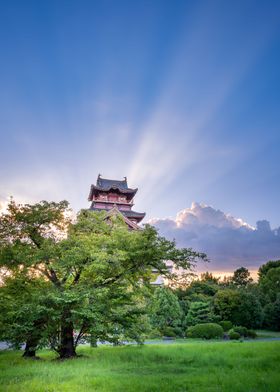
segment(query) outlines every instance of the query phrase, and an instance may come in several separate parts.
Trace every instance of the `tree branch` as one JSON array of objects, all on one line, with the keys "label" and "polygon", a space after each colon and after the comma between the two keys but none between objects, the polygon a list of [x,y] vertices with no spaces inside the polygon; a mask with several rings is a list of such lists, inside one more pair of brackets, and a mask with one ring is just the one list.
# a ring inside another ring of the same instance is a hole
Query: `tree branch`
[{"label": "tree branch", "polygon": [[75,348],[76,348],[79,341],[81,337],[85,334],[86,330],[85,329],[86,327],[84,323],[83,323],[79,333],[77,337],[74,342],[74,344]]}]

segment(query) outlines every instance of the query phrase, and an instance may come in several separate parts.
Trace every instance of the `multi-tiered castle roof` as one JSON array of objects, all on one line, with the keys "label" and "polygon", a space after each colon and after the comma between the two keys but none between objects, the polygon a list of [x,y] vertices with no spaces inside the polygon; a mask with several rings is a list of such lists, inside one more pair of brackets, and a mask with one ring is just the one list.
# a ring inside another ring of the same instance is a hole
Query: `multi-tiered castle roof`
[{"label": "multi-tiered castle roof", "polygon": [[129,226],[134,229],[139,228],[138,224],[140,223],[145,216],[145,213],[140,213],[132,210],[133,203],[133,199],[138,190],[137,188],[133,189],[128,187],[127,183],[127,179],[125,176],[124,180],[113,180],[102,178],[99,174],[95,185],[91,185],[90,191],[89,195],[88,200],[92,202],[90,209],[95,211],[99,211],[104,210],[111,214],[114,213],[121,213]]}]

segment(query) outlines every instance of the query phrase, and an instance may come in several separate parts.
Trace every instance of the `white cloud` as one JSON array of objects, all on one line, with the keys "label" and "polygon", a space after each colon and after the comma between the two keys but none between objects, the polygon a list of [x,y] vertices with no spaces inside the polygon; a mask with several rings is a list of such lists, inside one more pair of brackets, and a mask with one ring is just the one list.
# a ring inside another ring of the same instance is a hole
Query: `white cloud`
[{"label": "white cloud", "polygon": [[186,208],[178,213],[175,220],[177,227],[183,227],[184,225],[193,224],[211,225],[220,228],[236,228],[245,227],[249,229],[255,229],[240,218],[235,218],[232,216],[205,204],[193,202],[190,208]]},{"label": "white cloud", "polygon": [[158,228],[161,234],[171,239],[175,238],[179,246],[190,247],[196,250],[206,252],[212,263],[205,268],[214,271],[229,271],[244,266],[252,270],[256,270],[260,265],[270,259],[280,258],[280,229],[272,230],[271,229],[268,221],[261,221],[257,222],[256,228],[251,226],[240,218],[236,218],[212,207],[204,204],[192,203],[191,207],[178,212],[175,219],[170,218],[166,219],[151,219],[149,223]]},{"label": "white cloud", "polygon": [[8,203],[8,199],[0,196],[0,214],[6,212],[7,207]]}]

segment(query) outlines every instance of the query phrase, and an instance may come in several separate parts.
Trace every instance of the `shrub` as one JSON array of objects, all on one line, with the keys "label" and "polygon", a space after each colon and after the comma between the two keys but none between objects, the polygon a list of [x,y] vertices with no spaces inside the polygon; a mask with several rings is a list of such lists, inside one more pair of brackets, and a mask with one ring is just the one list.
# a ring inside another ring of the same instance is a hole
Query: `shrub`
[{"label": "shrub", "polygon": [[148,335],[148,338],[154,339],[155,338],[160,338],[162,336],[161,332],[157,329],[152,329]]},{"label": "shrub", "polygon": [[246,337],[247,337],[247,335],[248,331],[246,327],[238,326],[236,326],[232,329],[236,332],[241,336]]},{"label": "shrub", "polygon": [[257,337],[257,333],[253,330],[249,330],[251,329],[247,330],[247,337],[254,339]]},{"label": "shrub", "polygon": [[216,318],[213,313],[209,302],[196,301],[191,303],[186,317],[186,324],[189,326],[193,326],[198,324],[205,323],[215,322]]},{"label": "shrub", "polygon": [[236,340],[240,339],[240,334],[233,329],[231,329],[228,334],[231,341],[232,340]]},{"label": "shrub", "polygon": [[231,321],[220,321],[219,323],[225,332],[230,331],[228,330],[232,329],[233,325]]},{"label": "shrub", "polygon": [[175,334],[176,334],[176,336],[181,337],[185,336],[183,335],[183,331],[182,328],[178,327],[174,327],[173,329]]},{"label": "shrub", "polygon": [[162,331],[162,335],[166,337],[176,337],[176,334],[173,328],[171,327],[167,327],[169,326],[165,327]]},{"label": "shrub", "polygon": [[188,328],[186,332],[186,336],[190,338],[199,338],[210,339],[219,338],[223,337],[223,329],[219,324],[211,323],[206,323],[202,324],[198,324],[194,326]]}]

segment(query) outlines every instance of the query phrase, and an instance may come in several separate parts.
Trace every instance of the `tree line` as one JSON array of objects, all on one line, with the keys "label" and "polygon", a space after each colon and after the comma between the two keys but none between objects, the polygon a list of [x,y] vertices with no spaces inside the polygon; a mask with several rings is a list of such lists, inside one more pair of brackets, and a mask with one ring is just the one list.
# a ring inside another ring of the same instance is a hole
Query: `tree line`
[{"label": "tree line", "polygon": [[233,326],[241,326],[250,329],[266,329],[280,331],[280,260],[266,262],[259,269],[257,282],[253,281],[248,270],[243,267],[237,269],[232,276],[224,279],[214,277],[211,273],[207,272],[201,275],[200,279],[195,279],[188,285],[176,289],[168,288],[157,288],[151,300],[150,320],[154,330],[154,335],[185,336],[188,328],[202,323],[217,323],[223,325],[224,322],[229,322]]}]

